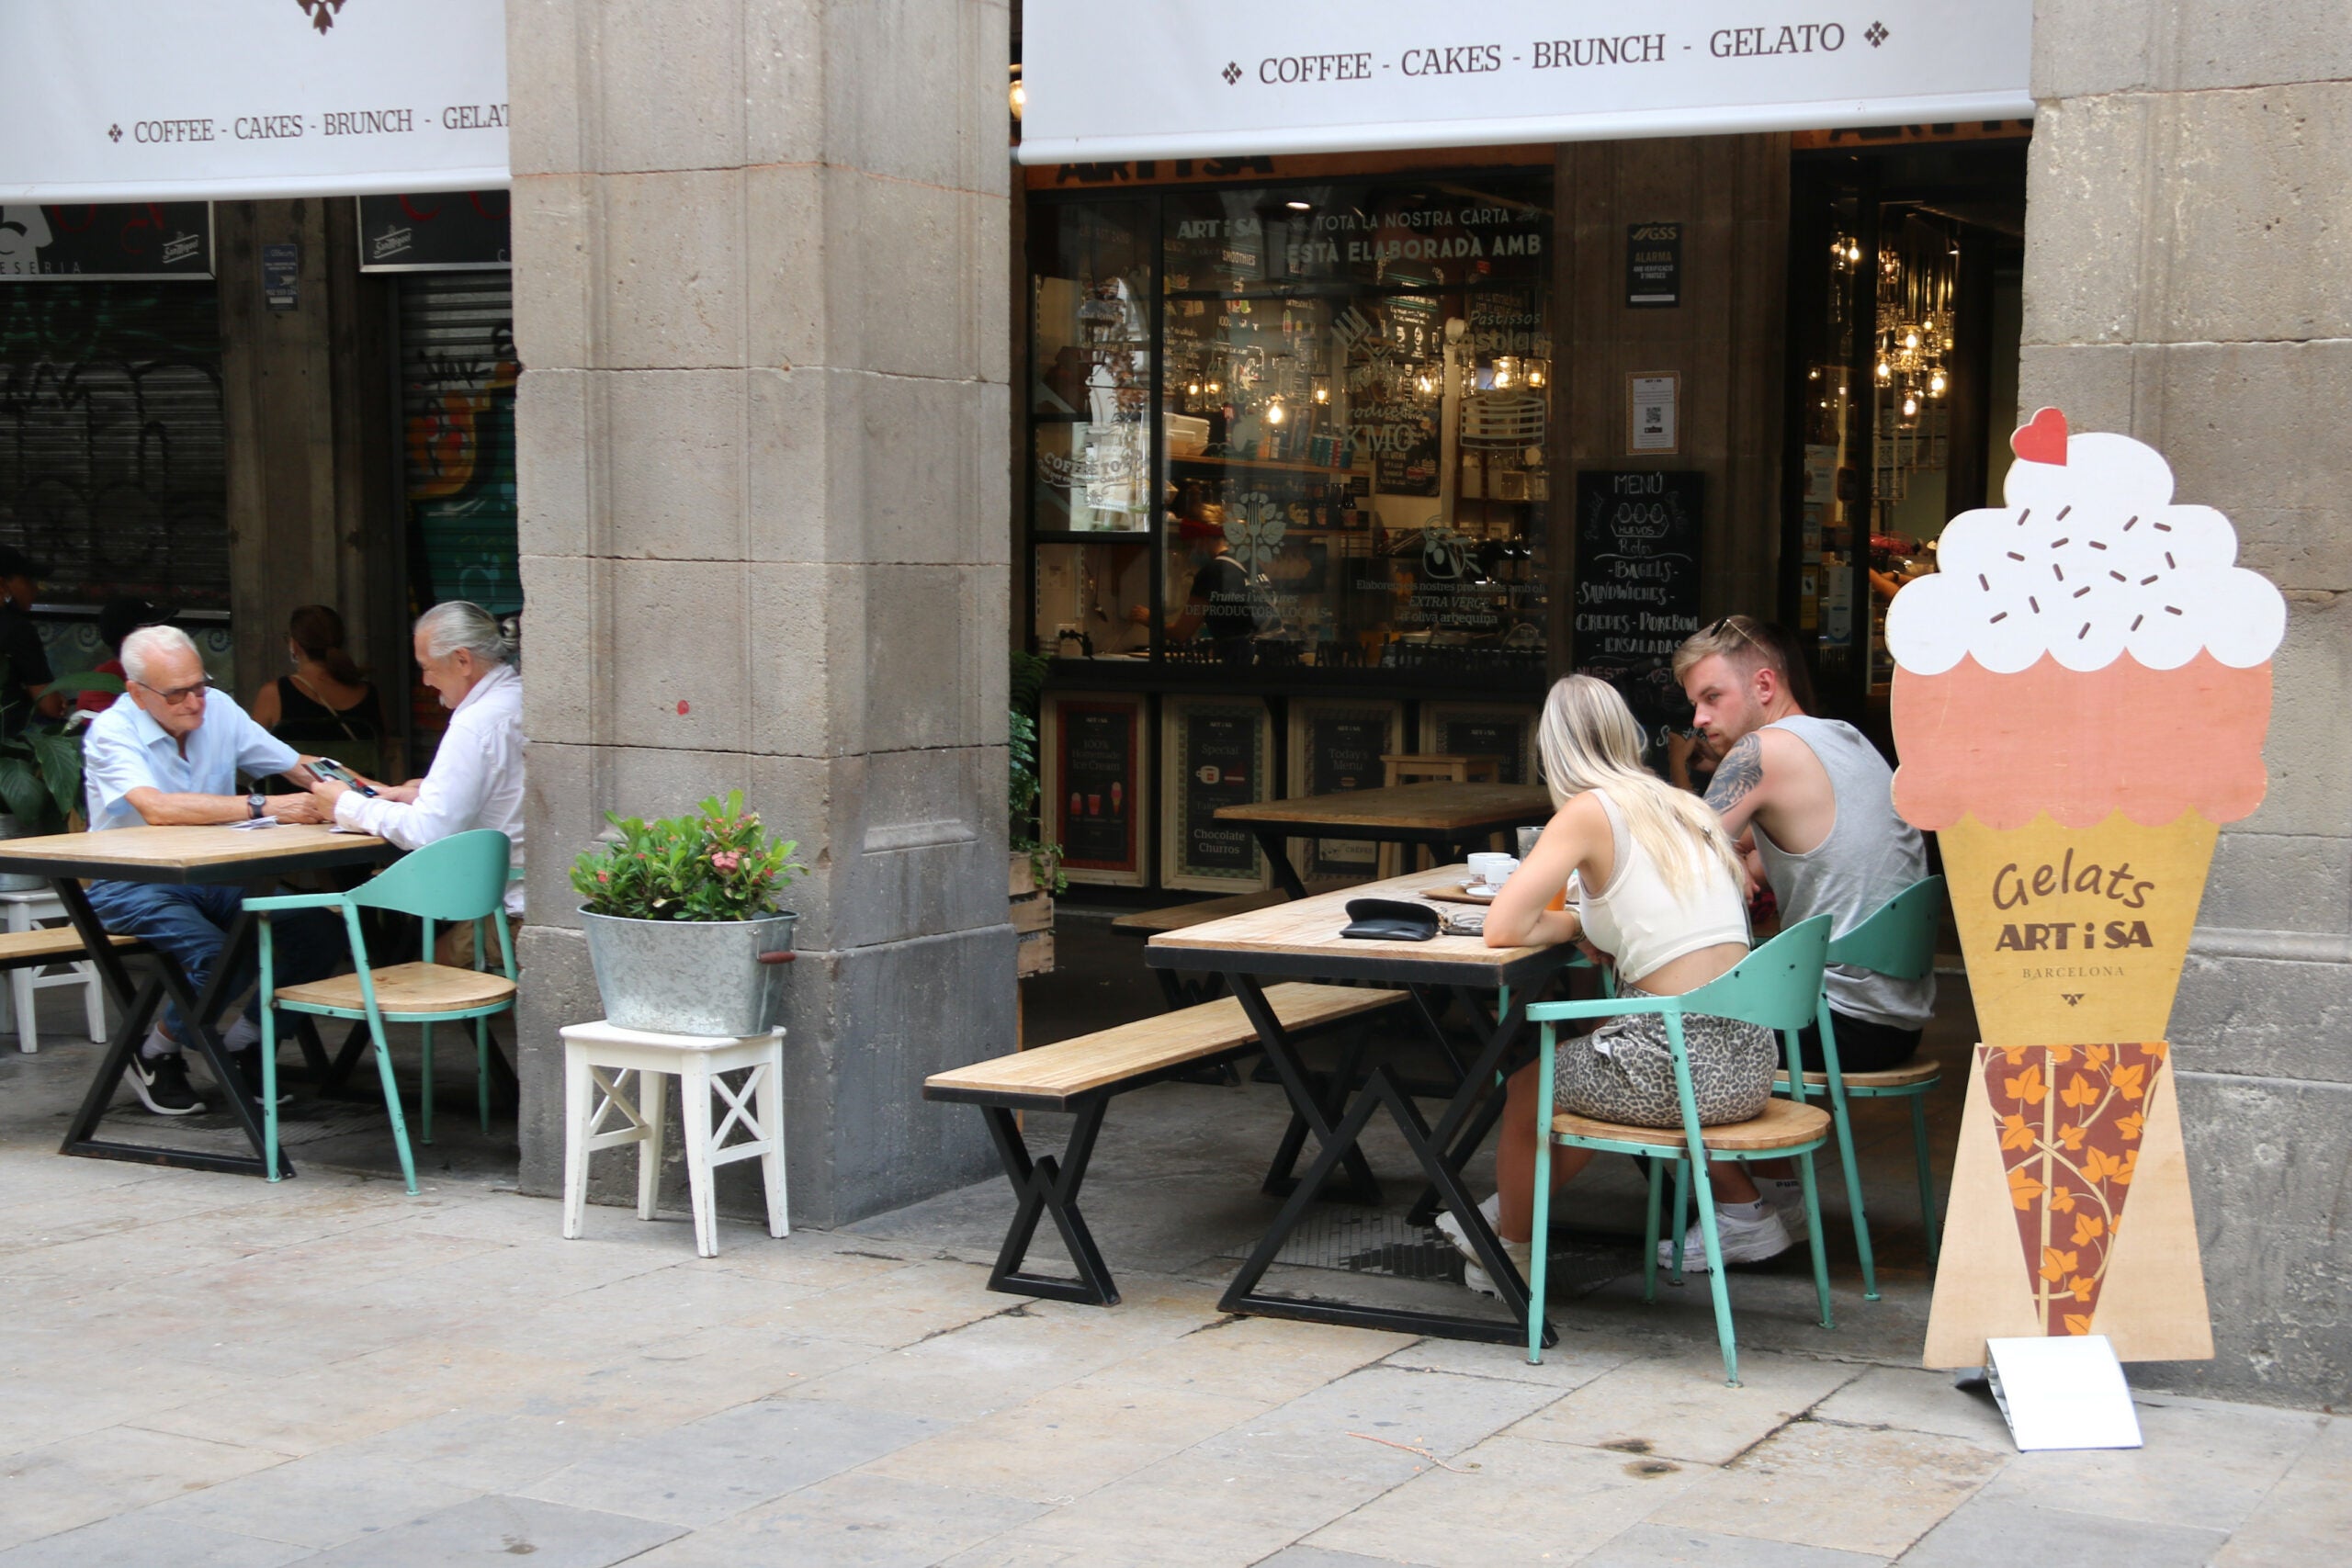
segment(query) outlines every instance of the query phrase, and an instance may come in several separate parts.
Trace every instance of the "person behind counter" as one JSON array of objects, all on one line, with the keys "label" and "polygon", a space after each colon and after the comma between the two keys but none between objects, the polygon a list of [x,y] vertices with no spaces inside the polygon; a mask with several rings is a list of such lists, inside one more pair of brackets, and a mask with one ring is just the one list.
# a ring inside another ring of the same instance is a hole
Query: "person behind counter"
[{"label": "person behind counter", "polygon": [[[511,663],[514,645],[492,614],[468,601],[447,601],[431,607],[414,624],[413,652],[424,682],[453,714],[425,776],[366,795],[336,780],[317,780],[310,787],[338,825],[378,835],[409,850],[462,831],[490,828],[508,835],[514,868],[524,864],[525,762],[520,677]],[[445,931],[435,960],[452,964],[470,961],[470,929],[461,925]],[[510,915],[522,913],[523,888],[514,882],[504,898]]]},{"label": "person behind counter", "polygon": [[[1572,674],[1553,685],[1538,731],[1544,775],[1558,810],[1487,913],[1483,939],[1493,948],[1582,941],[1614,963],[1620,996],[1676,995],[1696,989],[1731,970],[1750,951],[1743,868],[1729,837],[1702,800],[1659,779],[1643,765],[1643,733],[1620,693],[1599,678]],[[1668,1035],[1660,1014],[1610,1018],[1589,1033],[1560,1040],[1555,1056],[1555,1098],[1559,1110],[1614,1122],[1679,1130],[1682,1123]],[[1779,1064],[1778,1039],[1769,1028],[1693,1014],[1682,1025],[1700,1120],[1710,1125],[1749,1120],[1764,1110]],[[1497,1156],[1498,1192],[1482,1206],[1523,1276],[1528,1270],[1537,1146],[1535,1064],[1510,1077]],[[1712,1174],[1726,1228],[1722,1238],[1727,1258],[1736,1235],[1749,1258],[1772,1256],[1793,1243],[1779,1215],[1735,1166]],[[1458,1218],[1447,1213],[1438,1225],[1468,1261],[1465,1284],[1493,1293]],[[1551,1168],[1555,1190],[1590,1161],[1589,1149],[1555,1149]],[[1578,892],[1569,908],[1546,908],[1574,874]]]},{"label": "person behind counter", "polygon": [[[1216,525],[1187,515],[1175,518],[1177,531],[1195,570],[1182,610],[1167,622],[1167,639],[1173,644],[1204,635],[1220,658],[1229,662],[1248,662],[1257,622],[1249,571],[1231,553],[1223,529]],[[1129,611],[1130,619],[1148,625],[1149,607],[1138,604]]]},{"label": "person behind counter", "polygon": [[[264,730],[227,694],[210,689],[198,649],[183,630],[155,625],[129,632],[120,648],[129,701],[119,701],[91,720],[84,743],[85,809],[93,832],[144,826],[232,824],[266,816],[288,822],[321,822],[326,813],[308,794],[241,794],[234,789],[238,771],[256,779],[277,773],[304,786],[312,777],[294,750]],[[202,990],[246,897],[239,885],[209,884],[180,886],[96,879],[88,885],[88,901],[108,932],[142,939],[175,959],[192,988]],[[177,1117],[205,1109],[188,1083],[181,1045],[188,1032],[176,1008],[153,1027],[128,1076],[141,1101],[153,1113]],[[290,986],[326,977],[347,952],[338,920],[311,909],[275,918],[277,968],[280,982]],[[258,992],[222,1035],[245,1093],[259,1093]],[[254,964],[249,955],[223,995],[237,995]]]},{"label": "person behind counter", "polygon": [[281,739],[313,754],[329,755],[364,775],[378,772],[385,727],[378,692],[345,649],[345,626],[338,612],[323,604],[298,607],[289,617],[287,649],[293,671],[266,685],[256,695],[252,711],[255,720]]}]

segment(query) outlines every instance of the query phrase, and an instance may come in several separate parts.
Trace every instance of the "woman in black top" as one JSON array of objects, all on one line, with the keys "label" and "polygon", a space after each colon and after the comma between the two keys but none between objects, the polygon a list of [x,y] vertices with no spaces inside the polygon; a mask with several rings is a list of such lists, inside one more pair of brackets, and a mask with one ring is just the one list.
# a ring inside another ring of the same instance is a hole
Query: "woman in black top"
[{"label": "woman in black top", "polygon": [[368,777],[380,776],[384,721],[378,693],[344,647],[345,633],[342,616],[328,605],[306,605],[294,611],[289,620],[288,650],[294,671],[271,682],[257,694],[251,714],[260,725],[307,755],[330,755]]}]

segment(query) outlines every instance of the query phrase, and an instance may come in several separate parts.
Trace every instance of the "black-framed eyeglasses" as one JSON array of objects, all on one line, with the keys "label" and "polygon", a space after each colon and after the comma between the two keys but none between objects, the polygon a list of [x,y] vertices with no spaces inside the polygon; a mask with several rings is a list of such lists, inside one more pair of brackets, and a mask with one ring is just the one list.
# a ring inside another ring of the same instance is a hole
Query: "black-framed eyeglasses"
[{"label": "black-framed eyeglasses", "polygon": [[198,697],[217,683],[208,676],[196,683],[180,687],[165,689],[135,678],[127,678],[127,683],[144,687],[166,705],[175,706],[194,697]]}]

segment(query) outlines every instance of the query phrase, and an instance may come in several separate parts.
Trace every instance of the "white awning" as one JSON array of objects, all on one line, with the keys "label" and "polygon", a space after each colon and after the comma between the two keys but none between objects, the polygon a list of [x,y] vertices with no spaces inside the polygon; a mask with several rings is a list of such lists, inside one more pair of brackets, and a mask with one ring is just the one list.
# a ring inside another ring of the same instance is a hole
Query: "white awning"
[{"label": "white awning", "polygon": [[498,0],[7,0],[0,14],[0,201],[45,204],[190,200],[502,187],[508,182],[504,6]]},{"label": "white awning", "polygon": [[1023,33],[1025,104],[1020,161],[1032,164],[1422,148],[2027,118],[2034,111],[2029,86],[2032,0],[1879,0],[1777,21],[1747,0],[1698,0],[1645,6],[1616,0],[1451,0],[1434,5],[1217,0],[1025,0]]}]

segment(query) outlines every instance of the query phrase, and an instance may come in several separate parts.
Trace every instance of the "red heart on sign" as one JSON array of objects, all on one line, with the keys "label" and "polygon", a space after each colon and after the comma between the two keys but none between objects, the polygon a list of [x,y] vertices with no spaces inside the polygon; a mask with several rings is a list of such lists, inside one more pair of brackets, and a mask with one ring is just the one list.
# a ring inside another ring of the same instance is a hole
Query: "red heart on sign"
[{"label": "red heart on sign", "polygon": [[2014,432],[2011,438],[2012,448],[2018,457],[2026,461],[2064,466],[2067,460],[2068,426],[2063,412],[2054,407],[2044,407],[2037,412],[2030,422]]}]

